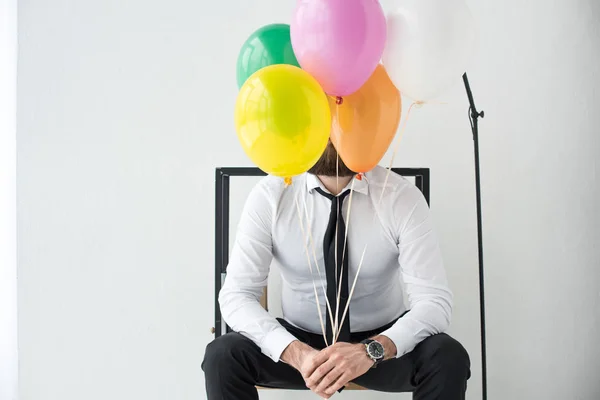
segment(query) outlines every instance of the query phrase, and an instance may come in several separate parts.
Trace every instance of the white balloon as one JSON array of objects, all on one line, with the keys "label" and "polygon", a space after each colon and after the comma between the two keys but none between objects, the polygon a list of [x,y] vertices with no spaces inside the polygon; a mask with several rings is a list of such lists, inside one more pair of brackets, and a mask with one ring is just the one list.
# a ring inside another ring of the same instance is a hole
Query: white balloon
[{"label": "white balloon", "polygon": [[418,102],[425,102],[436,97],[459,80],[465,71],[475,47],[475,22],[465,2],[461,0],[401,0],[399,6],[387,16],[387,41],[382,61],[390,77],[401,93]]}]

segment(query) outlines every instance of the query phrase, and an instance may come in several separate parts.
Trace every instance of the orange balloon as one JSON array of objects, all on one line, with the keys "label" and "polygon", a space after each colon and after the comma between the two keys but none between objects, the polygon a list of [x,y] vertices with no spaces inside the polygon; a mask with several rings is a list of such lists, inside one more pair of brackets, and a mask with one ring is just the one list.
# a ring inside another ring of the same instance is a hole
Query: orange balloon
[{"label": "orange balloon", "polygon": [[399,125],[401,114],[401,97],[399,92],[392,82],[383,66],[380,64],[365,84],[356,92],[341,99],[341,104],[337,104],[339,98],[328,96],[331,111],[332,121],[331,140],[339,155],[348,168],[357,173],[363,173],[371,170],[380,162],[390,145],[395,135]]}]

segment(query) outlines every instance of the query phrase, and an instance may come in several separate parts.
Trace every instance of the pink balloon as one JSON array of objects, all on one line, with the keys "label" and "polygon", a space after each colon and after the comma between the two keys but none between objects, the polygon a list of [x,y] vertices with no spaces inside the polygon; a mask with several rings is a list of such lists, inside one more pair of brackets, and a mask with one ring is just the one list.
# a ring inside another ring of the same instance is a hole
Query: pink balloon
[{"label": "pink balloon", "polygon": [[369,78],[379,63],[385,46],[386,36],[386,19],[378,0],[298,0],[291,24],[291,39],[294,52],[301,67],[312,75],[321,85],[326,93],[333,96],[345,96],[357,91]]}]

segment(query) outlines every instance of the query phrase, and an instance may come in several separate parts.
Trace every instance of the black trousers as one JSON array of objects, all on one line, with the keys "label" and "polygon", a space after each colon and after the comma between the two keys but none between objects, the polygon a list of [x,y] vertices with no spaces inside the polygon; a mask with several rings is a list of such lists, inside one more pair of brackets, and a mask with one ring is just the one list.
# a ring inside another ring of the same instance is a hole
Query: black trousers
[{"label": "black trousers", "polygon": [[[439,334],[427,338],[415,347],[413,351],[399,358],[385,361],[353,381],[357,384],[372,390],[387,392],[413,392],[413,400],[456,400],[465,399],[467,381],[470,376],[470,361],[467,352],[460,343],[446,334]],[[205,377],[208,400],[258,400],[256,385],[265,387],[308,390],[300,373],[292,367],[282,362],[277,363],[263,354],[260,349],[254,342],[238,333],[232,332],[217,338],[207,346],[202,367]],[[298,339],[317,349],[321,349],[325,346],[322,336],[306,332],[295,327],[283,320],[279,320],[282,325]],[[388,325],[372,331],[351,334],[351,342],[357,342],[373,336],[387,329]]]}]

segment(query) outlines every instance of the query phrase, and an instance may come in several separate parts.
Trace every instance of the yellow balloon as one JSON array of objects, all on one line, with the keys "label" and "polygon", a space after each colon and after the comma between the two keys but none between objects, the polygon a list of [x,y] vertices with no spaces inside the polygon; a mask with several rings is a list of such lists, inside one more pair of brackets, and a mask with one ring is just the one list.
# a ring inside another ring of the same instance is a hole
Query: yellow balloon
[{"label": "yellow balloon", "polygon": [[326,148],[331,128],[331,117],[327,97],[318,83],[309,73],[295,66],[282,64],[268,66],[259,70],[249,77],[240,90],[235,107],[235,122],[237,134],[244,151],[259,168],[269,174],[287,178],[306,172],[316,163]]}]

